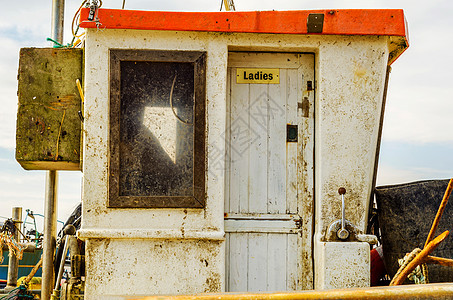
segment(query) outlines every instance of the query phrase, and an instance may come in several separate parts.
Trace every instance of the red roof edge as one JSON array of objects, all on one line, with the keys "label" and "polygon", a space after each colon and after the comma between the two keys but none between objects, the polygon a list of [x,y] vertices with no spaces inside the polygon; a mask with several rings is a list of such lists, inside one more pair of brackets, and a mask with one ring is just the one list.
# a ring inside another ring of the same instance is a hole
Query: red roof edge
[{"label": "red roof edge", "polygon": [[[110,9],[98,9],[96,15],[98,22],[88,20],[89,8],[82,8],[79,27],[86,28],[129,29],[148,30],[194,31],[215,32],[248,33],[293,34],[355,35],[378,35],[406,37],[406,24],[403,9],[353,9],[331,10],[283,11],[259,11],[237,12],[173,12],[145,11]],[[310,14],[324,14],[323,29],[321,33],[307,33],[307,19]]]}]

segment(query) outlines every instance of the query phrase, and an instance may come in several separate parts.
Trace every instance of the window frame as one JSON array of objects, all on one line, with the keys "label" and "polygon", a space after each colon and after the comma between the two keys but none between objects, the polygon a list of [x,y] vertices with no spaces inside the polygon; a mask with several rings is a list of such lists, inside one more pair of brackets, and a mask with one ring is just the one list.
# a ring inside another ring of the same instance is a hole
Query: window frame
[{"label": "window frame", "polygon": [[[109,119],[110,123],[109,136],[108,189],[108,207],[115,208],[204,208],[206,191],[205,181],[206,169],[206,58],[206,52],[198,51],[139,50],[134,49],[109,49],[110,58]],[[121,196],[119,183],[120,173],[120,129],[121,97],[121,61],[153,62],[192,63],[194,67],[194,112],[193,183],[191,196]]]}]

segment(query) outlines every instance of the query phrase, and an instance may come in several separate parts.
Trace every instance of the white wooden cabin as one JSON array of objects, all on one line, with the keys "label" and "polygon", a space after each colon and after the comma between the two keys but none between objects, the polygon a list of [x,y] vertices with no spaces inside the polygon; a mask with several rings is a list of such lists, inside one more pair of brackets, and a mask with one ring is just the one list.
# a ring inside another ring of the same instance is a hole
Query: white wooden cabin
[{"label": "white wooden cabin", "polygon": [[[86,28],[83,178],[83,222],[78,236],[86,241],[86,299],[97,299],[101,296],[171,294],[235,291],[276,291],[369,286],[369,245],[365,236],[370,198],[373,188],[385,95],[387,69],[408,46],[403,10],[340,10],[194,13],[98,9],[92,22],[87,8],[82,10],[81,27]],[[346,187],[346,218],[358,232],[345,240],[329,237],[329,226],[341,218],[341,200],[338,187]]]}]

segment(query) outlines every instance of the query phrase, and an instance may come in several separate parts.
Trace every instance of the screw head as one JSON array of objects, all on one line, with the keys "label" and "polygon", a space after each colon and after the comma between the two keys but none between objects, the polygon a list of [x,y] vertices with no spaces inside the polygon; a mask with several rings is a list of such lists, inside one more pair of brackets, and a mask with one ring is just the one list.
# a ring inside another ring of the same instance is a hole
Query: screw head
[{"label": "screw head", "polygon": [[348,238],[349,236],[349,232],[345,229],[340,229],[337,231],[337,235],[339,239],[344,240]]}]

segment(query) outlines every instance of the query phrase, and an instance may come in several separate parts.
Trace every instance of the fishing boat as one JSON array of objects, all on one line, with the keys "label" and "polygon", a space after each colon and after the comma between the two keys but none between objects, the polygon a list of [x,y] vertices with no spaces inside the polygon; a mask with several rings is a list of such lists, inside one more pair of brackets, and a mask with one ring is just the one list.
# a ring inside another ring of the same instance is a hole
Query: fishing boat
[{"label": "fishing boat", "polygon": [[[42,297],[57,299],[80,297],[87,299],[139,297],[137,295],[198,294],[192,297],[227,299],[328,297],[326,290],[351,288],[330,293],[341,298],[386,295],[390,297],[417,295],[419,288],[370,290],[370,248],[379,241],[367,228],[375,182],[390,67],[409,46],[405,14],[401,9],[352,10],[344,9],[292,11],[208,12],[160,12],[101,8],[97,1],[85,1],[76,13],[73,44],[64,45],[55,30],[54,48],[22,48],[20,53],[16,160],[27,170],[47,170],[47,215],[50,225],[55,201],[55,179],[57,170],[83,171],[81,226],[76,236],[68,231],[62,258],[70,253],[73,274],[67,283],[61,284],[62,262],[54,284],[51,235],[44,236],[43,273]],[[431,285],[424,295],[451,295],[453,287],[448,285]],[[80,241],[86,243],[81,252]]]}]

